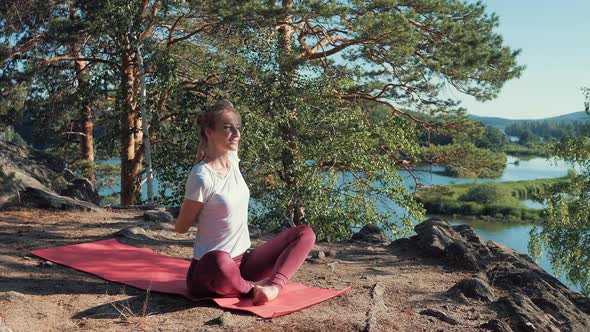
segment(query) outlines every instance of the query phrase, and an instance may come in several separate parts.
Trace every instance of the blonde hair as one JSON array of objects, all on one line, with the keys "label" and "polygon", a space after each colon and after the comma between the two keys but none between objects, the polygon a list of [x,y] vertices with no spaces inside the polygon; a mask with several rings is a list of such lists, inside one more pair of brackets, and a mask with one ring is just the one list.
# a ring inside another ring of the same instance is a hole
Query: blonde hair
[{"label": "blonde hair", "polygon": [[238,118],[239,123],[241,126],[241,118],[240,114],[234,107],[232,102],[227,99],[223,99],[213,104],[206,110],[202,112],[198,115],[196,120],[197,124],[200,129],[200,133],[201,139],[207,140],[205,129],[209,128],[213,129],[225,111],[230,111],[234,113]]}]

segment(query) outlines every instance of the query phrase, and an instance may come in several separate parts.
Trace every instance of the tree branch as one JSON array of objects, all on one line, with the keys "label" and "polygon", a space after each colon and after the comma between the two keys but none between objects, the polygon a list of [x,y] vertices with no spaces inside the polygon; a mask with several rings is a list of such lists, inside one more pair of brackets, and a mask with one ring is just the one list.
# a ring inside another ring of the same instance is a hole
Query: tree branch
[{"label": "tree branch", "polygon": [[375,96],[365,93],[357,92],[355,93],[351,93],[343,95],[341,93],[341,97],[346,100],[356,101],[360,99],[367,100],[379,103],[389,107],[394,113],[394,114],[398,114],[403,116],[419,124],[424,128],[428,130],[432,127],[432,124],[428,122],[420,120],[414,116],[406,112],[401,110],[394,105],[390,102],[385,100],[379,99]]},{"label": "tree branch", "polygon": [[93,57],[87,57],[65,56],[57,56],[52,58],[44,60],[43,60],[39,63],[42,65],[48,65],[55,62],[64,61],[85,61],[97,63],[104,63],[106,64],[118,66],[118,64],[112,61],[107,60],[105,59]]},{"label": "tree branch", "polygon": [[[162,2],[158,0],[151,8],[150,21],[147,27],[141,34],[139,38],[140,42],[146,39],[152,32],[156,21],[156,17],[160,6]],[[142,16],[144,16],[146,11],[147,11],[147,6],[149,2],[149,0],[144,0],[144,6]]]}]

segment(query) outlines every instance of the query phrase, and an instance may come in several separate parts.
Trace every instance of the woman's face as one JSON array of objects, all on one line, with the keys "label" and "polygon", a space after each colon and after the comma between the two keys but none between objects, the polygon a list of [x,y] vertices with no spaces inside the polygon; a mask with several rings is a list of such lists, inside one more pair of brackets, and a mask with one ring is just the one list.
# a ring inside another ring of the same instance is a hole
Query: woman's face
[{"label": "woman's face", "polygon": [[240,126],[238,117],[233,111],[224,111],[222,115],[213,128],[207,128],[206,132],[208,139],[208,143],[224,151],[237,151],[239,142],[241,136],[240,131]]}]

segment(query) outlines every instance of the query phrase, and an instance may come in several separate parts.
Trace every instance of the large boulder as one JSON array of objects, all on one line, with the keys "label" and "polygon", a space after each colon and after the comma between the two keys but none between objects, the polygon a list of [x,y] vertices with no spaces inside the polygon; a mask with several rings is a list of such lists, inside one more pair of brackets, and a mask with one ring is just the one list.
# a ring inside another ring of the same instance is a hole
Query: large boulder
[{"label": "large boulder", "polygon": [[448,262],[456,266],[467,270],[476,271],[480,271],[483,256],[478,256],[480,252],[485,254],[487,249],[482,241],[473,229],[464,227],[463,225],[452,227],[444,221],[436,218],[431,218],[425,222],[416,225],[414,229],[417,234],[415,238],[418,246],[424,255],[435,257],[443,257]]},{"label": "large boulder", "polygon": [[[94,187],[87,179],[76,176],[70,171],[65,168],[65,162],[44,152],[11,143],[0,141],[0,207],[8,205],[23,205],[44,208],[71,209],[70,208],[81,210],[96,209],[99,200],[99,196]],[[82,202],[88,202],[89,206]]]},{"label": "large boulder", "polygon": [[475,278],[464,279],[460,281],[448,290],[448,294],[455,297],[460,294],[468,298],[489,302],[493,300],[494,296],[494,292],[491,286],[487,283],[487,278],[483,279],[484,278],[473,277]]},{"label": "large boulder", "polygon": [[151,221],[159,223],[172,223],[175,221],[174,217],[170,213],[166,211],[156,210],[146,210],[148,211],[144,211],[143,218],[143,219],[147,221]]},{"label": "large boulder", "polygon": [[361,228],[361,230],[357,233],[353,234],[352,239],[353,240],[375,243],[384,243],[390,241],[379,226],[374,224],[367,224]]},{"label": "large boulder", "polygon": [[59,179],[59,167],[63,168],[63,164],[60,165],[53,157],[44,155],[40,152],[7,142],[0,141],[0,175],[3,177],[0,180],[0,206],[18,199],[18,192],[23,190],[27,187],[33,187],[52,192],[54,187],[64,188],[68,184],[65,179]]},{"label": "large boulder", "polygon": [[97,191],[90,181],[86,178],[81,177],[77,177],[72,179],[65,189],[61,190],[60,194],[69,197],[93,203],[97,206],[100,202],[100,197]]},{"label": "large boulder", "polygon": [[[427,257],[438,257],[443,262],[465,270],[479,271],[474,278],[463,280],[449,290],[448,295],[458,294],[464,299],[470,298],[485,301],[493,301],[495,294],[507,294],[491,304],[498,314],[499,321],[506,321],[509,326],[501,326],[491,321],[481,328],[503,331],[511,329],[515,331],[590,331],[590,299],[572,291],[537,265],[526,255],[518,252],[492,241],[484,242],[471,227],[463,225],[459,226],[451,226],[441,219],[432,218],[414,227],[417,235],[402,243],[406,245],[414,246],[418,254]],[[391,246],[400,245],[402,242],[396,241]]]},{"label": "large boulder", "polygon": [[38,188],[26,187],[24,191],[20,195],[20,202],[22,206],[33,208],[46,209],[69,210],[92,211],[100,211],[99,207],[92,203],[75,199],[39,189]]}]

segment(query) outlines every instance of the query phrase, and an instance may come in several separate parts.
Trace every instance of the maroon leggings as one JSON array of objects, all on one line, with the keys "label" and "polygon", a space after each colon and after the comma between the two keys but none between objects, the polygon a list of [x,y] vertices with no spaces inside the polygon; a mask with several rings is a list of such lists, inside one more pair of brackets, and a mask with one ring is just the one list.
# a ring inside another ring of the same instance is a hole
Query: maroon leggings
[{"label": "maroon leggings", "polygon": [[235,297],[249,293],[253,287],[251,281],[260,281],[268,278],[267,284],[273,284],[280,288],[284,286],[302,264],[311,250],[315,242],[315,234],[310,226],[300,225],[283,232],[257,248],[232,259],[227,252],[219,250],[209,251],[200,260],[192,259],[187,275],[187,286],[193,296],[200,297],[210,296]]}]

